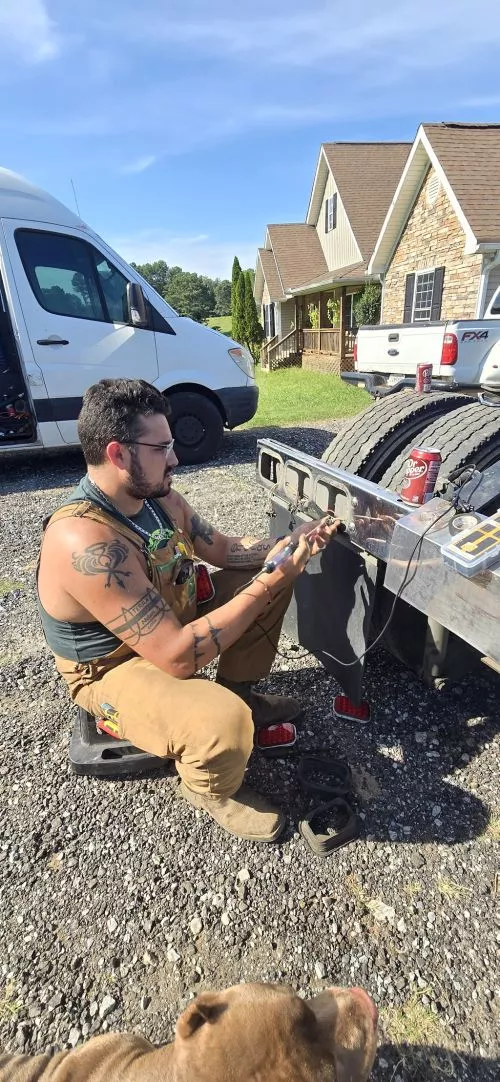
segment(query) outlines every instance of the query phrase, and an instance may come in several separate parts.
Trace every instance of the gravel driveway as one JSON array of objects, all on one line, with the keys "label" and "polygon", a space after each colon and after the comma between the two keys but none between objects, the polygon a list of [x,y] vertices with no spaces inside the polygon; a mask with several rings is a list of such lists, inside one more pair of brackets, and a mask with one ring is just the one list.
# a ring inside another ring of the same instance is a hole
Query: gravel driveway
[{"label": "gravel driveway", "polygon": [[[0,842],[0,1044],[10,1050],[35,1051],[70,1044],[107,1029],[140,1030],[154,1041],[169,1039],[178,1012],[196,991],[246,980],[286,981],[307,995],[331,983],[361,983],[372,993],[382,1013],[382,1044],[373,1077],[380,1082],[448,1078],[482,1080],[499,1078],[498,1037],[500,920],[498,767],[500,762],[499,681],[487,670],[472,684],[465,681],[439,694],[428,690],[382,651],[373,655],[367,667],[366,690],[374,717],[367,729],[333,720],[331,705],[337,686],[312,657],[296,658],[290,642],[282,641],[288,658],[278,657],[270,681],[271,690],[296,694],[307,704],[301,747],[327,746],[348,758],[355,772],[364,836],[323,861],[306,850],[295,829],[302,806],[293,761],[251,761],[249,781],[284,805],[291,824],[281,844],[267,848],[236,841],[177,799],[177,778],[173,769],[139,780],[109,781],[75,777],[69,770],[67,752],[74,713],[42,640],[34,599],[33,572],[42,517],[51,512],[84,470],[79,455],[1,465],[0,501],[0,679],[2,828]],[[267,496],[254,480],[256,430],[234,433],[226,438],[220,464],[179,470],[176,487],[220,530],[268,533]],[[334,425],[267,433],[320,456]]]}]

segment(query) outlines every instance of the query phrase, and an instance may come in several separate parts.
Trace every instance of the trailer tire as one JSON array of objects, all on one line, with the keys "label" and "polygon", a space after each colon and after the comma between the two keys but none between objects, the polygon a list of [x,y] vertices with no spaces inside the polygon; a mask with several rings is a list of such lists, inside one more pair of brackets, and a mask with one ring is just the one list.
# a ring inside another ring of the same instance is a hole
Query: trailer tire
[{"label": "trailer tire", "polygon": [[175,441],[175,452],[181,465],[189,465],[205,462],[215,457],[220,449],[223,439],[224,428],[221,413],[212,400],[201,394],[189,391],[180,391],[168,396],[171,412],[170,425]]},{"label": "trailer tire", "polygon": [[[500,461],[500,409],[483,405],[477,402],[472,402],[459,412],[442,417],[426,428],[420,433],[419,442],[424,446],[440,448],[443,460],[437,484],[451,471],[474,463],[480,470]],[[406,462],[412,445],[410,441],[386,470],[381,479],[381,485],[394,491],[399,490],[404,477]]]},{"label": "trailer tire", "polygon": [[328,446],[322,457],[329,464],[377,483],[401,451],[433,421],[451,412],[465,407],[473,400],[466,395],[443,392],[420,394],[411,391],[397,393],[372,404],[346,424]]}]

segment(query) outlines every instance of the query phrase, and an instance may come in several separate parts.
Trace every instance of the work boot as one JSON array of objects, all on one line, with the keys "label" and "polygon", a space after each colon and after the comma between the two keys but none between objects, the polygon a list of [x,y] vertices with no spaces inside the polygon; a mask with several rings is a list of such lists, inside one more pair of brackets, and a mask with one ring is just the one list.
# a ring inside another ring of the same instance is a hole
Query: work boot
[{"label": "work boot", "polygon": [[286,821],[284,815],[264,798],[243,784],[233,796],[225,797],[209,794],[199,794],[191,790],[181,780],[180,791],[182,796],[194,807],[208,813],[224,830],[237,837],[255,842],[265,843],[274,842],[283,831]]},{"label": "work boot", "polygon": [[217,682],[238,696],[250,707],[255,728],[259,729],[283,722],[295,722],[302,713],[302,705],[293,697],[259,693],[253,689],[252,682],[233,682],[217,677]]}]

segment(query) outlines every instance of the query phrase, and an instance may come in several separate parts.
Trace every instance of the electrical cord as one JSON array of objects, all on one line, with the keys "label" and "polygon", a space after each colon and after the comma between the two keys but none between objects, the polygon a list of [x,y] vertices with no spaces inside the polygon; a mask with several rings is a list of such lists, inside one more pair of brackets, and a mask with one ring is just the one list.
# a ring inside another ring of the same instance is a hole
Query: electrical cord
[{"label": "electrical cord", "polygon": [[[418,560],[413,572],[412,578],[408,578],[412,562],[415,555],[429,531],[449,513],[450,508],[446,507],[444,511],[435,519],[428,526],[419,537],[408,559],[402,582],[395,596],[387,619],[378,635],[359,656],[348,662],[343,661],[327,651],[319,651],[325,656],[329,657],[344,668],[349,668],[361,662],[366,656],[381,640],[388,628],[393,618],[397,602],[401,597],[404,590],[411,582],[418,568]],[[469,504],[462,506],[460,499],[461,490],[472,478],[476,469],[475,465],[461,468],[446,479],[456,489],[451,506],[458,512],[475,510]],[[300,654],[280,651],[260,622],[255,620],[256,624],[268,640],[278,656],[286,660],[302,659],[308,656],[313,656],[312,652],[307,650]],[[254,582],[262,572],[262,568],[254,577],[235,592],[234,597]],[[465,471],[470,475],[458,485],[456,483]],[[469,495],[469,499],[473,495],[480,483],[481,475],[479,475],[479,479]]]}]

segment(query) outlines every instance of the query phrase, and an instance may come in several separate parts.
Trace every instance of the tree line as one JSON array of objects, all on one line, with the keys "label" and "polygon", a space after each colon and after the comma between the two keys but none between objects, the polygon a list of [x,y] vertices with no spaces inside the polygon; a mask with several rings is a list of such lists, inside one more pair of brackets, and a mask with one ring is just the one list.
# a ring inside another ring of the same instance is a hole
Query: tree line
[{"label": "tree line", "polygon": [[135,263],[131,264],[168,303],[172,305],[180,314],[202,322],[211,316],[231,315],[231,281],[216,279],[183,270],[180,266],[169,267],[163,259],[153,262],[140,265]]},{"label": "tree line", "polygon": [[232,281],[205,276],[186,271],[177,266],[169,267],[164,260],[141,264],[131,264],[162,297],[182,315],[203,323],[211,316],[232,316],[232,335],[236,341],[246,344],[256,355],[264,334],[259,319],[253,292],[253,270],[243,270],[235,256],[232,272]]}]

